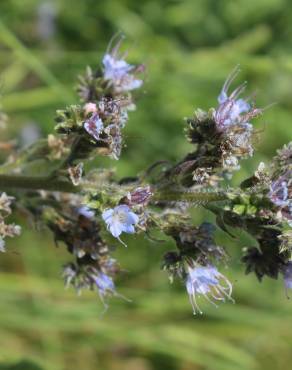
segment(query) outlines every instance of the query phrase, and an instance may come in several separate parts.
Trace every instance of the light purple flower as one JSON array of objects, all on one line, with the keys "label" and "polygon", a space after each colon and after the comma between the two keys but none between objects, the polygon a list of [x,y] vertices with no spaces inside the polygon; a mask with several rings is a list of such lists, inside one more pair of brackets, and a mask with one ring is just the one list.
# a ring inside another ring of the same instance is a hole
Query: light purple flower
[{"label": "light purple flower", "polygon": [[86,122],[85,120],[84,127],[85,129],[91,137],[92,136],[95,140],[99,140],[99,137],[100,133],[103,129],[103,123],[101,119],[99,118],[98,114],[93,114]]},{"label": "light purple flower", "polygon": [[93,210],[92,210],[88,207],[84,205],[80,207],[77,210],[78,214],[83,216],[84,217],[89,219],[93,219],[95,214]]},{"label": "light purple flower", "polygon": [[277,214],[280,221],[286,221],[291,227],[292,225],[292,172],[288,170],[287,172],[272,182],[270,186],[270,190],[268,194],[269,199],[279,208]]},{"label": "light purple flower", "polygon": [[126,205],[119,205],[114,208],[105,210],[102,214],[102,217],[106,224],[108,229],[114,237],[119,238],[122,232],[129,233],[135,233],[135,225],[139,222],[139,217],[135,213],[131,211],[130,207]]},{"label": "light purple flower", "polygon": [[235,68],[229,76],[224,84],[220,94],[218,97],[219,106],[214,113],[214,118],[218,128],[222,130],[231,125],[240,124],[245,126],[248,128],[252,127],[248,120],[260,114],[262,110],[254,108],[248,103],[247,99],[239,98],[240,94],[244,91],[246,84],[245,82],[238,87],[228,96],[228,90],[231,84],[239,72],[239,68]]},{"label": "light purple flower", "polygon": [[270,186],[270,191],[268,195],[270,199],[274,204],[278,206],[283,207],[287,206],[289,204],[288,193],[288,189],[287,182],[283,176],[275,181],[274,180]]},{"label": "light purple flower", "polygon": [[112,278],[104,273],[102,272],[98,272],[97,274],[93,275],[91,275],[94,280],[95,283],[101,296],[105,296],[108,293],[115,293],[115,286]]},{"label": "light purple flower", "polygon": [[101,300],[104,305],[105,311],[107,310],[108,306],[104,299],[108,296],[115,296],[127,300],[125,301],[129,301],[127,298],[122,295],[118,293],[117,293],[114,282],[112,278],[112,277],[101,271],[94,269],[94,270],[90,275],[91,279],[93,279],[94,283],[98,290],[99,295]]},{"label": "light purple flower", "polygon": [[197,265],[194,267],[188,267],[188,273],[186,281],[186,287],[190,300],[193,310],[194,315],[198,312],[202,314],[202,312],[197,302],[197,297],[203,296],[209,302],[216,306],[216,304],[212,301],[225,301],[225,297],[233,301],[231,296],[232,292],[232,285],[226,277],[217,270],[217,268],[211,265],[205,266]]},{"label": "light purple flower", "polygon": [[143,81],[135,77],[135,72],[137,71],[137,67],[129,64],[124,60],[117,55],[118,51],[119,43],[118,44],[111,53],[106,53],[103,59],[104,73],[104,78],[112,83],[113,86],[117,93],[129,91],[140,88],[143,83]]},{"label": "light purple flower", "polygon": [[121,59],[121,60],[117,59],[113,56],[110,54],[105,54],[104,59],[103,57],[104,73],[104,78],[108,80],[119,80],[121,79],[134,68],[133,67],[125,61]]}]

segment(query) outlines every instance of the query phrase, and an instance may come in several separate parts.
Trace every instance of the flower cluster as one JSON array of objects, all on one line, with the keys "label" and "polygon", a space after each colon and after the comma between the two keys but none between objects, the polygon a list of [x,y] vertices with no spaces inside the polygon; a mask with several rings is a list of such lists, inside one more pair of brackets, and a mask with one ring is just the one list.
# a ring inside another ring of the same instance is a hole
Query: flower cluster
[{"label": "flower cluster", "polygon": [[216,306],[215,300],[224,302],[227,299],[233,301],[231,296],[232,292],[232,285],[226,277],[219,272],[212,261],[219,262],[227,258],[223,248],[217,245],[214,241],[214,225],[207,223],[202,223],[199,228],[182,225],[176,221],[176,224],[166,230],[166,233],[174,238],[179,252],[168,252],[164,255],[163,268],[169,273],[171,281],[175,278],[180,278],[184,280],[193,310],[194,314],[202,312],[198,304],[198,299],[201,295],[209,302]]},{"label": "flower cluster", "polygon": [[266,166],[261,163],[253,176],[245,180],[241,185],[241,189],[233,190],[228,193],[229,203],[224,210],[217,210],[217,216],[223,229],[227,230],[228,227],[244,229],[257,241],[257,246],[248,246],[243,249],[243,254],[242,261],[246,266],[246,273],[254,272],[260,281],[265,275],[273,278],[277,278],[283,267],[289,261],[291,252],[292,235],[289,226],[291,227],[290,195],[291,191],[291,177],[286,166],[283,173],[281,167],[275,163],[280,159],[276,157],[270,167]]},{"label": "flower cluster", "polygon": [[[63,273],[62,273],[65,283],[65,287],[69,287],[71,284],[76,290],[79,296],[83,289],[96,290],[97,291],[102,302],[106,305],[105,300],[106,297],[109,296],[117,295],[114,282],[111,276],[94,267],[87,264],[84,265],[75,263],[67,263],[63,268]],[[114,267],[117,261],[113,260],[108,262],[108,265],[113,264]]]},{"label": "flower cluster", "polygon": [[84,123],[84,130],[90,135],[93,140],[100,148],[100,153],[108,155],[117,160],[118,160],[121,153],[122,145],[122,131],[128,119],[128,109],[130,108],[127,100],[114,100],[110,98],[103,98],[98,104],[90,103],[85,104],[84,109],[86,115],[86,119]]},{"label": "flower cluster", "polygon": [[228,77],[222,89],[218,98],[219,105],[216,109],[212,109],[207,112],[197,109],[192,118],[187,119],[187,137],[190,142],[195,145],[195,151],[188,154],[185,158],[172,168],[166,172],[167,179],[181,184],[185,186],[216,186],[221,179],[226,175],[231,176],[232,172],[240,168],[239,160],[249,157],[253,155],[253,142],[254,131],[250,121],[261,114],[262,110],[255,107],[249,102],[250,98],[244,99],[239,97],[245,88],[245,84],[241,85],[228,96],[228,89],[239,71],[235,69],[232,74]]},{"label": "flower cluster", "polygon": [[135,77],[137,73],[143,70],[142,66],[134,66],[127,63],[119,54],[120,42],[110,53],[106,53],[103,59],[103,68],[94,74],[88,67],[85,77],[81,77],[78,89],[81,99],[84,104],[83,106],[71,106],[64,110],[58,110],[56,120],[57,121],[56,130],[59,134],[64,134],[71,137],[74,147],[74,153],[71,153],[71,161],[85,157],[94,151],[99,154],[106,155],[118,160],[120,156],[123,142],[122,137],[122,130],[125,126],[128,120],[128,112],[135,109],[135,105],[130,91],[142,87],[143,81]]},{"label": "flower cluster", "polygon": [[250,122],[250,120],[262,114],[262,110],[255,107],[249,102],[250,98],[244,99],[239,97],[245,89],[246,84],[244,83],[238,87],[228,96],[228,91],[233,81],[239,72],[237,67],[229,76],[224,84],[218,99],[219,105],[212,114],[215,122],[217,131],[222,132],[221,143],[221,150],[222,166],[224,170],[231,172],[240,168],[239,164],[239,160],[253,155],[252,136],[253,138],[253,127]]},{"label": "flower cluster", "polygon": [[[42,211],[44,217],[48,226],[54,234],[54,238],[56,243],[62,242],[66,245],[68,252],[75,257],[75,262],[71,262],[65,265],[63,269],[63,275],[66,287],[72,285],[76,290],[80,294],[83,289],[96,289],[103,302],[107,295],[116,295],[113,279],[119,270],[119,266],[116,260],[112,258],[110,253],[111,249],[101,237],[101,227],[95,219],[95,212],[84,205],[80,205],[80,201],[79,197],[71,196],[64,197],[55,199],[62,202],[62,211],[58,212],[47,206]],[[50,204],[54,198],[50,198]]]},{"label": "flower cluster", "polygon": [[126,97],[132,105],[132,99],[131,92],[139,88],[143,85],[143,80],[137,77],[137,75],[141,74],[145,69],[144,65],[131,65],[125,60],[127,53],[122,54],[120,51],[121,43],[121,39],[112,49],[107,51],[102,60],[102,67],[97,69],[94,73],[91,68],[87,67],[85,75],[79,77],[79,81],[78,92],[83,102],[88,103],[95,103],[105,96],[115,99],[116,98],[120,99]]},{"label": "flower cluster", "polygon": [[120,100],[104,97],[97,103],[88,103],[83,106],[71,106],[64,110],[58,110],[56,119],[57,123],[55,128],[57,132],[62,135],[63,145],[65,140],[75,150],[69,154],[71,162],[82,159],[91,157],[96,154],[109,156],[115,159],[119,159],[122,147],[122,131],[128,119],[128,111],[130,107],[127,100],[120,99]]}]

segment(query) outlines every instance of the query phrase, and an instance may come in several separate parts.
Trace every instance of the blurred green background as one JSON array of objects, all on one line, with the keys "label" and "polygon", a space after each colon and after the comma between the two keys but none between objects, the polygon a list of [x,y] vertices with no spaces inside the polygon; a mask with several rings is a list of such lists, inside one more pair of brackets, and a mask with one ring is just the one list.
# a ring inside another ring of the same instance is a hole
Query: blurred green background
[{"label": "blurred green background", "polygon": [[[137,111],[132,113],[126,131],[127,145],[119,162],[104,160],[103,165],[114,165],[119,175],[133,175],[158,159],[177,160],[190,149],[183,136],[183,118],[192,114],[194,108],[214,106],[224,79],[236,64],[241,63],[242,71],[239,81],[249,80],[249,93],[256,92],[258,106],[263,107],[276,102],[255,125],[262,132],[254,159],[243,162],[242,172],[234,177],[235,183],[252,172],[261,160],[268,161],[278,148],[292,138],[292,3],[288,0],[168,0],[78,0],[1,0],[0,5],[0,65],[4,108],[10,117],[8,137],[16,137],[25,145],[37,134],[46,135],[52,131],[55,110],[77,100],[74,90],[76,75],[83,72],[86,65],[97,65],[111,37],[119,30],[125,34],[131,62],[144,62],[147,66],[145,86],[137,97]],[[7,253],[0,256],[0,370],[65,370],[70,369],[97,370],[275,370],[288,368],[292,360],[292,302],[286,299],[282,281],[263,281],[260,285],[254,276],[245,277],[239,262],[239,246],[244,245],[239,232],[235,241],[218,232],[217,239],[229,248],[233,268],[224,272],[234,283],[236,304],[224,304],[218,310],[205,304],[203,316],[194,317],[182,284],[169,285],[166,274],[160,271],[160,258],[164,251],[174,246],[170,243],[152,244],[141,237],[127,239],[128,248],[118,247],[116,255],[126,271],[118,280],[118,291],[131,299],[131,303],[112,298],[108,312],[101,316],[103,308],[95,293],[87,293],[78,298],[72,290],[65,291],[60,277],[61,265],[70,258],[62,248],[55,248],[50,233],[34,231],[24,220],[22,236],[9,241]],[[195,212],[196,223],[209,216],[198,208]]]}]

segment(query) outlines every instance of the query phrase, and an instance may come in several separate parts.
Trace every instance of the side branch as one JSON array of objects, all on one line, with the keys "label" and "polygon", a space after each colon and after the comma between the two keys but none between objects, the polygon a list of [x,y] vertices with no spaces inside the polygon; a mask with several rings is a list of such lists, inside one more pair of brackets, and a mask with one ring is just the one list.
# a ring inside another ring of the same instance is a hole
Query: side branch
[{"label": "side branch", "polygon": [[0,189],[3,190],[17,189],[28,190],[41,190],[56,191],[74,193],[78,192],[82,189],[65,180],[61,180],[51,176],[30,176],[14,175],[10,175],[0,174]]}]

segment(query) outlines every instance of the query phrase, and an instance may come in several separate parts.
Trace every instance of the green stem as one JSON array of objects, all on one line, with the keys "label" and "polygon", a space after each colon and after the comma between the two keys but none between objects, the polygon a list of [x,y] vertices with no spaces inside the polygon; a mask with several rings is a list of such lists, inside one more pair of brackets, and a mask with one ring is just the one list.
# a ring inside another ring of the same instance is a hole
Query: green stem
[{"label": "green stem", "polygon": [[10,175],[0,174],[0,189],[3,190],[17,189],[28,190],[41,190],[56,191],[74,193],[79,192],[81,189],[68,181],[64,180],[57,179],[51,176],[32,176],[14,175]]},{"label": "green stem", "polygon": [[[12,175],[0,174],[0,189],[3,190],[17,189],[28,190],[37,190],[58,191],[63,192],[76,193],[82,191],[81,187],[75,186],[70,182],[65,180],[61,180],[53,176],[34,176]],[[154,194],[153,199],[155,201],[164,201],[168,202],[173,201],[182,201],[192,203],[207,203],[225,200],[227,199],[225,194],[221,192],[199,192],[166,190],[162,191],[160,190]]]},{"label": "green stem", "polygon": [[155,194],[153,198],[154,201],[179,201],[193,203],[201,202],[202,203],[206,203],[225,200],[227,199],[226,195],[222,192],[205,192],[199,191],[195,192],[195,191],[191,192],[187,191],[186,192],[182,191],[166,190],[165,191],[161,191]]}]

